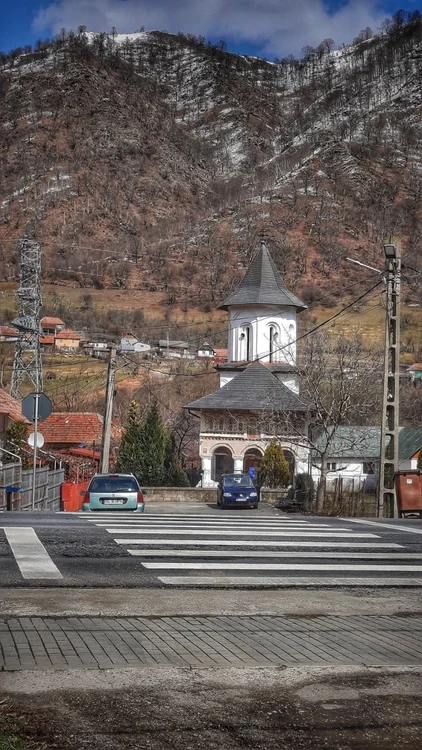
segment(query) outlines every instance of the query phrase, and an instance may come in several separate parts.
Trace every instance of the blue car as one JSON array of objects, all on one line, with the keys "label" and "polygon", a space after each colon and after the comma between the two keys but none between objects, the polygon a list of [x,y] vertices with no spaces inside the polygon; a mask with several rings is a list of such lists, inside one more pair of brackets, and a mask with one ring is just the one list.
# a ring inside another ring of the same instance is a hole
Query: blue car
[{"label": "blue car", "polygon": [[143,494],[137,480],[134,475],[128,474],[95,474],[92,478],[84,495],[83,511],[108,511],[115,510],[140,512],[144,512],[144,499]]},{"label": "blue car", "polygon": [[258,492],[249,474],[224,474],[221,478],[217,488],[217,505],[222,507],[237,506],[243,505],[257,509],[259,500]]}]

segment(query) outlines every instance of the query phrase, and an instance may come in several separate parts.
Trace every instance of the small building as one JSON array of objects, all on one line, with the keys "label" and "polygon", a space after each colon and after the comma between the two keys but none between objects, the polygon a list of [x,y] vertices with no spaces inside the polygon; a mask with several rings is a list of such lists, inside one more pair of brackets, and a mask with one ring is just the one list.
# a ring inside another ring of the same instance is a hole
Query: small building
[{"label": "small building", "polygon": [[56,350],[63,350],[74,351],[79,348],[80,342],[80,336],[74,331],[70,329],[63,329],[55,336],[54,341]]},{"label": "small building", "polygon": [[13,327],[5,325],[0,326],[0,342],[14,343],[18,340],[19,334],[18,330]]},{"label": "small building", "polygon": [[205,342],[198,348],[197,353],[197,358],[200,359],[207,359],[214,358],[216,353],[212,346],[206,342]]},{"label": "small building", "polygon": [[0,389],[0,446],[3,446],[5,438],[5,434],[7,429],[11,423],[20,421],[29,425],[29,421],[22,415],[22,411],[21,402],[9,395],[4,389]]},{"label": "small building", "polygon": [[56,336],[59,332],[65,328],[65,324],[60,318],[48,316],[46,316],[41,319],[41,328],[44,337],[49,335]]},{"label": "small building", "polygon": [[[376,479],[379,473],[380,455],[380,443],[381,431],[379,427],[371,426],[341,426],[336,429],[330,445],[327,460],[328,482],[340,478],[351,482],[355,480],[359,483],[368,483],[370,477],[374,477],[372,483],[375,487]],[[398,446],[398,470],[407,470],[416,469],[420,452],[422,448],[422,427],[400,427]],[[319,480],[321,460],[319,453],[314,451],[312,457],[312,475],[315,480]],[[316,446],[324,447],[323,436],[315,440]]]},{"label": "small building", "polygon": [[121,351],[125,352],[138,353],[145,353],[151,351],[151,345],[147,343],[142,342],[136,337],[130,334],[122,335],[120,341],[120,347]]},{"label": "small building", "polygon": [[189,354],[189,346],[188,342],[176,340],[163,339],[158,341],[158,347],[159,353],[162,357],[175,358],[190,358],[194,356]]}]

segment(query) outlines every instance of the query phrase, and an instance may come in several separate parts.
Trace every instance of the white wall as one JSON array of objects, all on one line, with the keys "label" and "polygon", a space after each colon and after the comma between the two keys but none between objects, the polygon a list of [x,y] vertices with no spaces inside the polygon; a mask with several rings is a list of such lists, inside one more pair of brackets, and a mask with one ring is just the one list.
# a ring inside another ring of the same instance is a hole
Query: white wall
[{"label": "white wall", "polygon": [[246,347],[246,336],[242,340],[242,335],[249,325],[251,333],[251,360],[259,359],[263,362],[270,362],[270,327],[273,326],[278,331],[278,337],[274,344],[274,350],[282,349],[273,353],[273,362],[286,362],[290,364],[296,364],[296,346],[294,342],[297,336],[296,311],[292,308],[283,308],[279,306],[264,307],[260,306],[252,307],[233,306],[229,310],[228,360],[234,362],[243,361],[247,358]]}]

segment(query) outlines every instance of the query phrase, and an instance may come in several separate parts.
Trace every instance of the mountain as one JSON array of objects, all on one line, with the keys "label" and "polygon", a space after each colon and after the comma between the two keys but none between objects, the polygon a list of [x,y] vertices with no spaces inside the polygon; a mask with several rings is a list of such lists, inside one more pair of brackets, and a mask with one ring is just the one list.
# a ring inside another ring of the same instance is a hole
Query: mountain
[{"label": "mountain", "polygon": [[422,22],[418,12],[398,15],[379,37],[366,30],[351,45],[333,51],[332,40],[325,40],[314,50],[308,47],[301,61],[291,57],[273,62],[232,54],[195,36],[140,31],[130,35],[63,32],[52,41],[1,55],[0,102],[1,151],[0,176],[0,263],[4,278],[16,278],[18,238],[26,233],[39,239],[44,249],[43,277],[46,282],[101,288],[138,289],[160,294],[169,306],[208,311],[236,284],[264,232],[276,262],[290,288],[308,304],[329,306],[369,289],[364,279],[372,275],[343,263],[348,254],[377,267],[382,266],[382,245],[399,236],[406,263],[416,269],[406,276],[406,301],[420,301],[418,263],[422,266],[421,229],[422,161]]}]

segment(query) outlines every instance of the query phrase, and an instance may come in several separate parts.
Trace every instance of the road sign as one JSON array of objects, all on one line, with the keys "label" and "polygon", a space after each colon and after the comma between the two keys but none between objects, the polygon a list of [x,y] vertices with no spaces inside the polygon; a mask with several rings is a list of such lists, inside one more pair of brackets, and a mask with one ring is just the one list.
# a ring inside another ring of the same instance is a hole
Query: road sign
[{"label": "road sign", "polygon": [[22,400],[22,413],[29,421],[35,421],[36,417],[35,410],[36,412],[36,403],[38,400],[38,421],[43,421],[47,419],[52,412],[52,401],[43,393],[35,394],[37,393],[31,393]]},{"label": "road sign", "polygon": [[[44,444],[45,440],[43,435],[39,432],[37,430],[36,437],[36,442],[37,448],[42,448]],[[31,433],[28,437],[27,441],[30,447],[34,448],[35,444],[35,433]]]}]

